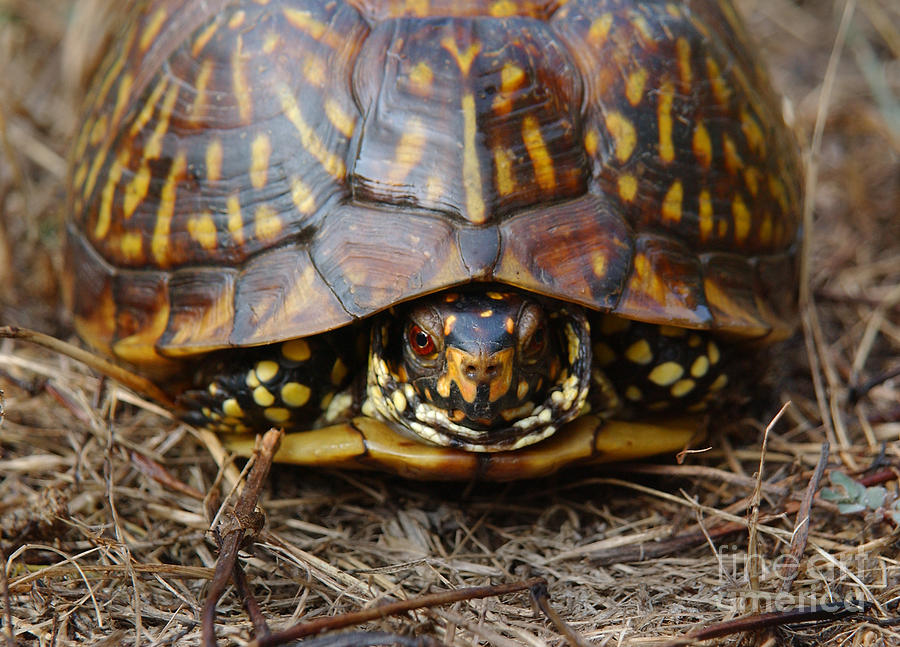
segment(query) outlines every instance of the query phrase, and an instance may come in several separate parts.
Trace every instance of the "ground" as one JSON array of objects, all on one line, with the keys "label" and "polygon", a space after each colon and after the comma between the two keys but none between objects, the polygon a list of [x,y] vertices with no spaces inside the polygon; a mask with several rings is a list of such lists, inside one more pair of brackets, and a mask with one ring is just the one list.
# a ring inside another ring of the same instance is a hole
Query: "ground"
[{"label": "ground", "polygon": [[[709,451],[617,468],[577,469],[544,480],[504,484],[420,485],[384,475],[276,467],[259,502],[267,516],[264,528],[240,559],[263,614],[274,628],[436,591],[542,577],[548,581],[551,606],[591,644],[649,645],[754,611],[785,611],[828,600],[862,599],[874,604],[865,617],[826,617],[819,625],[770,627],[717,639],[726,644],[897,645],[900,632],[877,621],[896,616],[899,588],[897,478],[900,468],[900,377],[879,380],[900,366],[900,7],[895,0],[741,0],[740,7],[766,61],[807,160],[810,208],[802,325],[796,337],[774,352],[774,369],[739,419],[712,418]],[[218,553],[200,493],[227,492],[231,472],[218,468],[214,442],[171,420],[168,414],[67,359],[17,341],[1,340],[0,379],[4,417],[0,423],[0,542],[7,581],[0,577],[0,627],[19,645],[200,644],[200,613]],[[59,294],[67,146],[77,123],[80,91],[106,41],[108,0],[0,0],[0,325],[28,326],[69,340],[73,334]],[[358,626],[437,639],[449,644],[558,645],[565,641],[558,630],[520,593],[462,602]],[[221,644],[246,644],[253,628],[233,588],[220,602],[216,628]],[[826,440],[831,448],[807,526],[798,511]],[[761,464],[763,431],[781,405],[790,401],[783,418],[772,428]],[[172,478],[153,475],[152,462],[165,466]]]}]

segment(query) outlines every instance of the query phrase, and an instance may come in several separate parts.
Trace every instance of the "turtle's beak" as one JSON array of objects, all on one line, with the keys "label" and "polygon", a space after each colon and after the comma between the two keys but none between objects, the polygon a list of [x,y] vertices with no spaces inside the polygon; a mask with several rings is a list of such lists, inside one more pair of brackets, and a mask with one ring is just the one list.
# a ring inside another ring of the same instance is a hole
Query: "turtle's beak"
[{"label": "turtle's beak", "polygon": [[446,349],[446,378],[458,387],[461,400],[458,405],[469,419],[481,425],[490,426],[499,416],[503,399],[510,389],[514,372],[515,349],[508,348],[492,353],[482,347],[472,354],[454,346]]}]

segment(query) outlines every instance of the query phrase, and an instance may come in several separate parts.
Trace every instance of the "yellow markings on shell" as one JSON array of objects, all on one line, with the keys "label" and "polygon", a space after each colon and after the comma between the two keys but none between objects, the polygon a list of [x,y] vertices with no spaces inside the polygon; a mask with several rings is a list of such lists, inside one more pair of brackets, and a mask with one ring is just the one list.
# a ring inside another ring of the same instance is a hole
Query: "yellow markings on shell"
[{"label": "yellow markings on shell", "polygon": [[151,179],[151,174],[149,166],[145,162],[137,171],[130,182],[125,187],[123,199],[123,215],[125,220],[129,220],[133,215],[137,207],[145,198],[148,192]]},{"label": "yellow markings on shell", "polygon": [[632,106],[637,106],[641,101],[644,95],[644,91],[648,75],[646,68],[641,67],[629,74],[626,80],[625,89],[626,98]]},{"label": "yellow markings on shell", "polygon": [[493,149],[495,170],[496,176],[496,186],[498,194],[502,196],[510,195],[516,188],[516,181],[512,169],[512,162],[506,150],[502,146],[498,146]]},{"label": "yellow markings on shell", "polygon": [[637,191],[637,180],[633,174],[623,174],[618,177],[617,184],[618,192],[621,199],[625,202],[630,202],[635,198]]},{"label": "yellow markings on shell", "polygon": [[309,215],[315,212],[316,208],[315,200],[312,191],[309,186],[298,177],[294,177],[291,181],[291,194],[293,202],[299,211],[304,214]]},{"label": "yellow markings on shell", "polygon": [[759,156],[765,156],[765,139],[761,128],[758,122],[751,113],[744,108],[740,113],[740,119],[743,134],[750,150]]},{"label": "yellow markings on shell", "polygon": [[610,13],[604,13],[592,22],[588,32],[588,42],[595,47],[599,48],[604,44],[607,38],[613,22],[613,15]]},{"label": "yellow markings on shell", "polygon": [[634,385],[629,385],[626,389],[624,394],[626,399],[636,402],[643,399],[643,395],[641,391],[638,387]]},{"label": "yellow markings on shell", "polygon": [[352,115],[348,114],[337,100],[329,98],[324,101],[324,109],[326,116],[331,124],[345,137],[349,139],[353,134],[355,127],[355,122]]},{"label": "yellow markings on shell", "polygon": [[647,341],[642,339],[635,342],[628,347],[624,353],[626,358],[633,363],[641,365],[649,364],[653,359],[653,354],[649,344]]},{"label": "yellow markings on shell", "polygon": [[251,89],[248,81],[244,58],[242,50],[243,40],[242,36],[238,35],[235,39],[235,43],[230,63],[232,74],[232,90],[238,106],[238,110],[241,120],[245,123],[250,123],[253,109]]},{"label": "yellow markings on shell", "polygon": [[89,137],[91,145],[95,146],[100,143],[107,132],[109,127],[107,115],[101,114],[97,118],[90,130],[90,135]]},{"label": "yellow markings on shell", "polygon": [[399,413],[405,411],[407,404],[406,398],[402,392],[398,389],[391,393],[391,400],[394,407]]},{"label": "yellow markings on shell", "polygon": [[773,175],[768,176],[769,191],[779,204],[782,212],[786,214],[788,211],[788,199],[784,183],[777,177]]},{"label": "yellow markings on shell", "polygon": [[695,359],[690,368],[690,373],[693,378],[701,378],[707,374],[710,364],[708,358],[703,354]]},{"label": "yellow markings on shell", "polygon": [[659,386],[670,386],[680,379],[684,373],[684,368],[676,362],[672,361],[668,361],[654,367],[648,375],[648,379]]},{"label": "yellow markings on shell", "polygon": [[529,114],[522,120],[522,135],[525,146],[533,165],[535,179],[543,191],[552,191],[556,186],[555,172],[552,159],[548,151],[541,132],[540,125],[536,118]]},{"label": "yellow markings on shell", "polygon": [[162,152],[162,141],[169,128],[169,123],[178,95],[179,88],[177,84],[174,84],[167,89],[160,108],[156,123],[153,130],[144,147],[143,160],[149,160],[158,159]]},{"label": "yellow markings on shell", "polygon": [[709,358],[710,363],[714,365],[718,363],[721,357],[719,348],[713,341],[709,341],[707,347],[707,354]]},{"label": "yellow markings on shell", "polygon": [[329,150],[318,135],[306,121],[301,112],[295,96],[287,85],[282,84],[276,89],[283,111],[299,134],[302,146],[315,158],[331,176],[337,179],[343,179],[346,172],[345,164],[342,159]]},{"label": "yellow markings on shell", "polygon": [[408,77],[411,89],[414,94],[423,97],[427,97],[431,95],[434,76],[433,69],[425,62],[420,60],[410,71]]},{"label": "yellow markings on shell", "polygon": [[741,197],[737,194],[732,201],[732,216],[734,224],[734,236],[735,240],[738,244],[742,244],[746,239],[750,231],[751,225],[751,214]]},{"label": "yellow markings on shell", "polygon": [[692,149],[697,160],[700,165],[708,169],[711,165],[713,152],[711,139],[708,131],[704,124],[698,121],[693,133],[692,142]]},{"label": "yellow markings on shell", "polygon": [[456,41],[451,37],[445,37],[441,42],[441,46],[452,55],[464,77],[468,76],[472,64],[475,58],[481,51],[481,42],[474,42],[467,48],[465,52],[459,52]]},{"label": "yellow markings on shell", "polygon": [[226,210],[228,214],[227,227],[233,238],[238,245],[242,244],[244,240],[244,234],[243,229],[244,225],[239,198],[235,195],[230,195],[226,201]]},{"label": "yellow markings on shell", "polygon": [[220,139],[214,138],[208,145],[206,149],[206,176],[208,181],[215,182],[221,179],[222,164],[223,158],[223,146]]},{"label": "yellow markings on shell", "polygon": [[285,17],[291,25],[309,35],[315,42],[324,44],[332,49],[339,49],[345,45],[346,37],[328,28],[328,26],[312,17],[305,11],[287,7],[282,10]]},{"label": "yellow markings on shell", "polygon": [[433,174],[428,177],[425,182],[425,200],[431,202],[436,202],[444,192],[444,179],[437,174]]},{"label": "yellow markings on shell", "polygon": [[651,43],[655,40],[649,25],[646,20],[642,15],[636,14],[631,17],[631,22],[637,33],[643,41],[645,43]]},{"label": "yellow markings on shell", "polygon": [[491,5],[490,10],[490,15],[497,18],[508,17],[516,15],[517,7],[515,3],[510,0],[498,0]]},{"label": "yellow markings on shell", "polygon": [[603,335],[611,335],[622,332],[627,331],[631,324],[630,320],[620,317],[612,315],[605,315],[601,318],[600,329]]},{"label": "yellow markings on shell", "polygon": [[721,390],[726,386],[728,382],[728,378],[726,374],[721,374],[708,386],[708,391],[712,392],[716,392]]},{"label": "yellow markings on shell", "polygon": [[143,253],[143,237],[140,231],[127,231],[121,234],[120,245],[120,250],[123,258],[133,261],[140,259]]},{"label": "yellow markings on shell", "polygon": [[661,208],[661,214],[663,221],[674,223],[680,222],[682,214],[683,190],[682,184],[680,180],[676,180],[670,187],[665,196]]},{"label": "yellow markings on shell", "polygon": [[463,116],[463,183],[466,196],[467,216],[470,221],[477,224],[483,223],[486,218],[486,209],[483,196],[483,191],[476,139],[477,132],[476,111],[474,97],[471,93],[467,93],[462,96],[461,104]]},{"label": "yellow markings on shell", "polygon": [[683,397],[692,391],[696,385],[695,381],[691,379],[682,379],[675,382],[670,389],[670,393],[675,397]]},{"label": "yellow markings on shell", "polygon": [[501,84],[500,91],[495,98],[492,107],[499,114],[508,114],[512,109],[511,95],[525,82],[526,78],[524,70],[520,67],[507,61],[501,69]]},{"label": "yellow markings on shell", "polygon": [[203,29],[192,44],[191,54],[196,59],[211,39],[219,27],[217,23],[213,22]]},{"label": "yellow markings on shell", "polygon": [[171,222],[174,212],[177,185],[182,179],[186,169],[186,155],[184,151],[179,151],[172,164],[166,179],[160,192],[159,202],[153,235],[151,239],[151,251],[158,264],[165,267],[168,263],[168,256],[171,228]]},{"label": "yellow markings on shell", "polygon": [[736,146],[733,140],[727,135],[723,135],[723,144],[724,160],[727,171],[733,175],[737,174],[744,164],[739,154]]},{"label": "yellow markings on shell", "polygon": [[254,389],[260,386],[260,382],[254,370],[250,370],[247,374],[245,378],[245,383],[249,388]]},{"label": "yellow markings on shell", "polygon": [[246,19],[246,12],[243,10],[238,10],[233,14],[228,23],[228,27],[232,29],[237,29],[242,26]]},{"label": "yellow markings on shell", "polygon": [[668,290],[665,282],[661,276],[654,270],[646,254],[639,253],[634,256],[633,263],[634,270],[630,283],[631,288],[647,295],[654,301],[660,303],[665,303],[668,297]]},{"label": "yellow markings on shell", "polygon": [[444,323],[443,331],[445,337],[450,335],[452,332],[458,316],[451,314],[446,319]]},{"label": "yellow markings on shell", "polygon": [[301,362],[308,360],[311,355],[311,350],[308,342],[304,339],[293,339],[283,343],[281,347],[281,352],[284,357],[290,361]]},{"label": "yellow markings on shell", "polygon": [[257,207],[254,216],[254,225],[256,237],[261,241],[272,241],[282,232],[282,220],[270,205],[262,204]]},{"label": "yellow markings on shell", "polygon": [[515,330],[515,322],[511,317],[507,317],[504,324],[504,327],[508,334],[512,335]]},{"label": "yellow markings on shell", "polygon": [[615,111],[611,111],[606,115],[605,122],[606,127],[615,144],[615,152],[617,160],[623,163],[627,161],[631,156],[637,143],[637,132],[632,122],[619,112]]},{"label": "yellow markings on shell", "polygon": [[720,106],[727,107],[730,97],[730,92],[727,81],[722,76],[717,62],[711,58],[706,59],[707,74],[710,81],[714,99]]},{"label": "yellow markings on shell", "polygon": [[593,128],[589,128],[584,137],[584,146],[587,153],[590,157],[595,157],[598,149],[599,137],[597,131]]},{"label": "yellow markings on shell", "polygon": [[261,189],[266,186],[267,180],[267,175],[272,148],[270,139],[266,134],[260,133],[254,137],[251,145],[250,169],[249,174],[251,183],[254,188]]},{"label": "yellow markings on shell", "polygon": [[676,41],[676,55],[679,74],[682,90],[686,93],[690,90],[692,83],[691,52],[691,47],[689,41],[683,37],[679,37]]},{"label": "yellow markings on shell", "polygon": [[213,69],[213,64],[212,60],[204,60],[201,65],[194,84],[194,89],[195,97],[191,106],[191,117],[195,120],[200,119],[204,114],[207,103],[208,94],[207,90]]},{"label": "yellow markings on shell", "polygon": [[111,121],[111,126],[116,127],[119,123],[120,119],[128,104],[134,79],[132,74],[125,72],[122,76],[118,86],[116,102],[113,111]]},{"label": "yellow markings on shell", "polygon": [[348,373],[348,368],[341,358],[337,358],[333,364],[330,376],[331,383],[335,386],[342,384]]},{"label": "yellow markings on shell", "polygon": [[311,389],[306,385],[295,382],[289,382],[282,386],[280,393],[281,399],[284,403],[290,407],[298,408],[307,404],[311,395]]},{"label": "yellow markings on shell", "polygon": [[761,172],[755,167],[749,166],[744,171],[744,181],[750,195],[754,197],[758,194],[760,179],[761,181]]},{"label": "yellow markings on shell", "polygon": [[699,201],[698,218],[700,237],[701,241],[707,241],[712,233],[714,223],[712,202],[710,192],[706,189],[701,189],[699,196]]},{"label": "yellow markings on shell", "polygon": [[265,387],[261,385],[253,389],[252,394],[254,401],[258,405],[262,407],[270,407],[275,401],[275,396]]},{"label": "yellow markings on shell", "polygon": [[277,362],[270,360],[262,360],[255,365],[255,372],[258,378],[263,382],[267,382],[273,379],[278,374],[279,368]]},{"label": "yellow markings on shell", "polygon": [[659,88],[657,108],[657,115],[659,135],[659,155],[661,160],[666,163],[673,162],[675,155],[675,150],[672,136],[673,134],[673,126],[672,107],[674,99],[674,84],[670,81],[664,81]]},{"label": "yellow markings on shell", "polygon": [[263,53],[270,54],[278,48],[280,44],[280,35],[276,32],[272,31],[268,31],[264,37],[263,46]]},{"label": "yellow markings on shell", "polygon": [[222,409],[226,416],[234,418],[241,418],[244,416],[244,412],[235,398],[227,398],[222,405]]},{"label": "yellow markings on shell", "polygon": [[595,251],[591,253],[591,267],[594,274],[597,278],[602,278],[606,276],[607,266],[607,257],[602,251]]},{"label": "yellow markings on shell", "polygon": [[614,350],[608,345],[602,342],[598,342],[593,345],[594,360],[601,366],[605,367],[610,365],[616,360],[617,356]]},{"label": "yellow markings on shell", "polygon": [[319,57],[313,54],[309,54],[304,57],[301,69],[303,75],[307,82],[316,87],[324,87],[327,72],[325,62]]},{"label": "yellow markings on shell", "polygon": [[192,216],[188,220],[187,227],[190,237],[206,250],[211,250],[215,249],[217,242],[217,233],[214,221],[210,213],[207,212]]},{"label": "yellow markings on shell", "polygon": [[278,424],[286,422],[290,417],[290,412],[288,409],[281,407],[270,407],[265,409],[263,413],[266,419],[273,423]]},{"label": "yellow markings on shell", "polygon": [[395,147],[393,160],[389,167],[388,180],[391,184],[403,184],[411,171],[420,164],[427,141],[426,130],[422,121],[416,117],[411,117],[407,122]]}]

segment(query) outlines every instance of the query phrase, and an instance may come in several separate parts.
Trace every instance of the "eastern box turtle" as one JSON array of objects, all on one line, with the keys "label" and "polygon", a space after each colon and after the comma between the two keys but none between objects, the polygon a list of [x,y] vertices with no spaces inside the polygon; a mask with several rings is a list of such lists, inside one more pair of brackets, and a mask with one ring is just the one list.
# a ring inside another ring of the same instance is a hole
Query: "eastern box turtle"
[{"label": "eastern box turtle", "polygon": [[[280,458],[302,463],[375,465],[418,476],[510,478],[545,473],[574,460],[605,460],[679,448],[694,430],[688,413],[704,408],[730,380],[728,355],[741,345],[785,337],[792,330],[796,307],[796,252],[802,191],[797,146],[729,1],[544,0],[155,0],[139,6],[96,77],[72,156],[66,286],[78,331],[89,343],[150,376],[176,397],[185,420],[226,434],[234,447],[273,424],[289,431]],[[614,422],[660,414],[654,423]]]}]

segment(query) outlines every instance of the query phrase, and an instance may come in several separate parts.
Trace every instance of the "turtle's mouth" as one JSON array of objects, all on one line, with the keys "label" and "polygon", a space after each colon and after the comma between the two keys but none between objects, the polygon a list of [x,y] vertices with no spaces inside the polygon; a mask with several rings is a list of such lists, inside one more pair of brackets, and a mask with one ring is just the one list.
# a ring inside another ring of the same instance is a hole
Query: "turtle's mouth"
[{"label": "turtle's mouth", "polygon": [[[450,447],[476,452],[493,452],[515,450],[538,442],[548,437],[583,410],[590,384],[591,362],[590,330],[587,320],[580,308],[567,304],[560,307],[551,315],[554,325],[559,327],[562,341],[557,369],[544,377],[553,382],[544,386],[539,394],[540,400],[527,400],[504,407],[492,405],[489,398],[460,396],[455,407],[423,397],[422,393],[431,393],[430,389],[408,382],[405,370],[397,368],[386,355],[386,345],[391,325],[389,319],[373,324],[367,381],[367,397],[362,409],[364,413],[393,423],[405,434],[434,445]],[[451,388],[458,389],[454,381]]]}]

